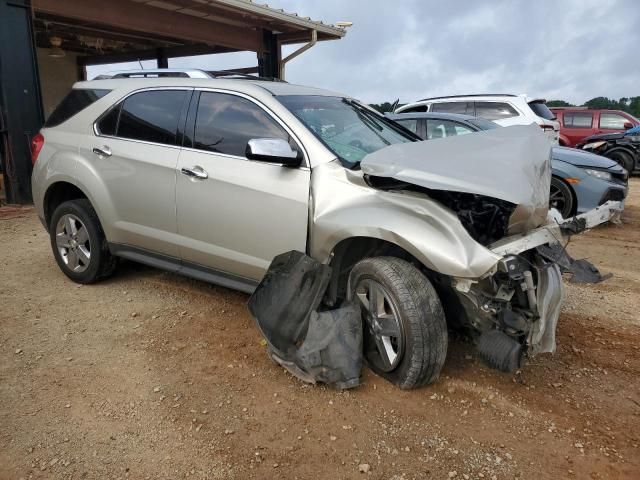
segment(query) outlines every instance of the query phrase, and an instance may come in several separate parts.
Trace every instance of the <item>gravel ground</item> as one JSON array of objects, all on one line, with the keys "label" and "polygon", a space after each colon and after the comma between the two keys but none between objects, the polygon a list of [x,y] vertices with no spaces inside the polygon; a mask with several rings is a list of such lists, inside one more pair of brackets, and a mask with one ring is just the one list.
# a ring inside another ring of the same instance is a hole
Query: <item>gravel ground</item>
[{"label": "gravel ground", "polygon": [[401,391],[365,370],[362,387],[343,393],[320,386],[305,386],[269,361],[260,335],[246,309],[246,295],[130,263],[123,263],[113,279],[91,286],[76,286],[59,271],[50,252],[48,238],[31,209],[0,208],[0,478],[110,479],[221,478],[335,478],[408,479],[412,478],[497,479],[517,478],[640,479],[640,349],[637,339],[640,332],[640,180],[634,178],[623,225],[604,226],[571,241],[570,250],[576,257],[586,257],[615,277],[599,285],[568,286],[568,297],[558,328],[558,352],[529,359],[521,372],[513,376],[489,370],[476,357],[470,344],[452,338],[443,375],[435,385],[415,391]]}]

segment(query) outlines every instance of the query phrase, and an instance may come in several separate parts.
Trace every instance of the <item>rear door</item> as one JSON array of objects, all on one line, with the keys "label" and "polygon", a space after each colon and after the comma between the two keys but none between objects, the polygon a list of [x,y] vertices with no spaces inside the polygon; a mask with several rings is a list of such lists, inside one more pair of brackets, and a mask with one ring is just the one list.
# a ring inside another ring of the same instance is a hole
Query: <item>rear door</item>
[{"label": "rear door", "polygon": [[95,124],[96,136],[86,137],[88,141],[80,147],[82,155],[92,161],[92,166],[108,191],[107,197],[111,204],[102,206],[112,212],[108,222],[111,230],[111,242],[177,257],[179,252],[176,242],[175,187],[176,175],[175,171],[180,151],[179,125],[186,115],[191,89],[152,89],[133,93],[106,112]]},{"label": "rear door", "polygon": [[595,133],[594,116],[594,112],[588,111],[564,111],[563,114],[562,125],[563,129],[562,132],[569,141],[569,145],[570,147],[574,146],[586,137]]},{"label": "rear door", "polygon": [[181,152],[177,168],[177,215],[181,257],[186,265],[203,266],[225,273],[251,280],[260,280],[275,255],[291,250],[306,251],[310,178],[310,169],[306,167],[288,168],[281,165],[246,159],[245,152],[248,141],[254,138],[284,138],[300,151],[300,146],[280,121],[262,105],[250,98],[241,95],[214,91],[195,92],[190,108],[185,135],[185,147]]}]

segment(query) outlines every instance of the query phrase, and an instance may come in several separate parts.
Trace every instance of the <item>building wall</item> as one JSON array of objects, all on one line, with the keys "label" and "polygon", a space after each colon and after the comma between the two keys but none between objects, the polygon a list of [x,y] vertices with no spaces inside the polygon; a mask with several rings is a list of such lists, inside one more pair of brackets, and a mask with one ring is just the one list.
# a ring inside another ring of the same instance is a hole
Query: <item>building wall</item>
[{"label": "building wall", "polygon": [[49,49],[37,48],[37,56],[39,73],[43,102],[44,113],[46,118],[69,91],[73,85],[78,79],[77,55],[67,51],[65,56],[60,58],[53,58],[48,55]]}]

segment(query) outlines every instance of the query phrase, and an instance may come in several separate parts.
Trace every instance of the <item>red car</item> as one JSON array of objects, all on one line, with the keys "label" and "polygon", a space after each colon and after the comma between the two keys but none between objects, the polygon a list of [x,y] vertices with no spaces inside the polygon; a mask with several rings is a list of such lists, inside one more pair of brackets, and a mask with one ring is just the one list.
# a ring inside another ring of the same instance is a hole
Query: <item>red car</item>
[{"label": "red car", "polygon": [[573,147],[586,137],[597,134],[623,132],[630,128],[640,125],[640,120],[629,114],[623,111],[617,110],[601,110],[576,107],[553,107],[549,109],[556,115],[560,125],[560,133],[559,142],[561,146]]}]

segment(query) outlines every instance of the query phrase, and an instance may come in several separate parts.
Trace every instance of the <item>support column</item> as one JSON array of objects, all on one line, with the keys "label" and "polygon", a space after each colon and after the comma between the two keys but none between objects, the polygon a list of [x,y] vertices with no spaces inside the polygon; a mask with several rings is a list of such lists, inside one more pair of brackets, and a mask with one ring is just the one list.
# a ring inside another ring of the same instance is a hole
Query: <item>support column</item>
[{"label": "support column", "polygon": [[277,36],[268,30],[263,30],[262,41],[262,49],[258,53],[258,74],[262,77],[267,77],[280,78],[280,69],[281,53],[279,45],[278,46]]},{"label": "support column", "polygon": [[30,151],[31,138],[40,130],[44,119],[30,8],[30,2],[26,0],[0,0],[0,160],[2,164],[8,203],[28,203],[32,201],[30,179],[32,169]]}]

